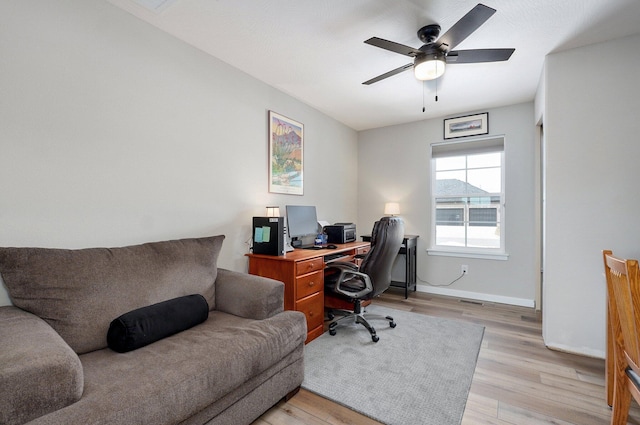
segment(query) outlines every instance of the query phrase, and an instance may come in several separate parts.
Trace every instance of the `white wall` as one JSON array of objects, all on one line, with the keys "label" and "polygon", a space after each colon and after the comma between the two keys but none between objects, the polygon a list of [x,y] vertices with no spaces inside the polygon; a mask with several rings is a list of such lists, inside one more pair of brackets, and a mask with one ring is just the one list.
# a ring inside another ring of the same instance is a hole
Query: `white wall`
[{"label": "white wall", "polygon": [[546,62],[546,94],[544,120],[547,151],[546,242],[545,275],[543,293],[543,333],[547,346],[580,353],[603,357],[605,352],[605,285],[601,253],[602,249],[612,249],[615,255],[640,259],[640,198],[638,184],[640,180],[640,85],[637,80],[640,69],[640,34],[606,43],[585,47],[550,55]]},{"label": "white wall", "polygon": [[[75,248],[98,246],[117,246],[173,238],[223,234],[227,235],[218,265],[239,271],[246,270],[247,241],[250,237],[251,216],[264,214],[266,205],[306,204],[317,205],[319,218],[331,221],[356,221],[357,139],[356,132],[306,105],[169,36],[101,0],[32,0],[0,2],[0,241],[0,246],[33,246]],[[305,124],[305,196],[268,194],[267,110],[274,110]],[[0,283],[0,305],[10,302]]]},{"label": "white wall", "polygon": [[535,131],[533,102],[489,110],[489,130],[491,135],[505,135],[506,193],[506,247],[509,257],[507,261],[431,256],[426,253],[430,239],[431,205],[430,198],[430,144],[443,141],[443,118],[359,132],[358,140],[359,181],[358,186],[358,212],[359,234],[366,233],[377,218],[382,217],[384,202],[395,201],[400,203],[402,216],[405,220],[406,234],[419,234],[418,265],[418,277],[433,284],[441,284],[449,282],[459,275],[461,264],[469,264],[469,274],[449,287],[439,288],[429,286],[424,282],[418,282],[420,290],[472,298],[524,305],[534,305],[539,276],[536,266],[539,255],[536,248],[535,197]]}]

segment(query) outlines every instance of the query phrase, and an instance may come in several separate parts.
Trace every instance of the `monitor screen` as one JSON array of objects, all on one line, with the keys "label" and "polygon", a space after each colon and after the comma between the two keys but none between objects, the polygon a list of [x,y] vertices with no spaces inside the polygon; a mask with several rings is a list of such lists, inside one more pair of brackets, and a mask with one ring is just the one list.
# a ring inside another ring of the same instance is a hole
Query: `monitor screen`
[{"label": "monitor screen", "polygon": [[289,237],[299,239],[305,236],[313,236],[315,238],[318,232],[318,226],[316,210],[315,206],[302,206],[286,205],[286,212]]}]

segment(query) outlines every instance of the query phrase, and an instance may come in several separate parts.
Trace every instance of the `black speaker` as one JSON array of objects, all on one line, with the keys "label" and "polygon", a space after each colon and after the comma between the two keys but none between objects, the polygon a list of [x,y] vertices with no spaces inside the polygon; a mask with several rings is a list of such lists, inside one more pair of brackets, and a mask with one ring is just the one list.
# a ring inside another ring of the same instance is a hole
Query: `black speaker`
[{"label": "black speaker", "polygon": [[277,256],[284,255],[284,217],[253,217],[253,253],[257,254],[272,255]]}]

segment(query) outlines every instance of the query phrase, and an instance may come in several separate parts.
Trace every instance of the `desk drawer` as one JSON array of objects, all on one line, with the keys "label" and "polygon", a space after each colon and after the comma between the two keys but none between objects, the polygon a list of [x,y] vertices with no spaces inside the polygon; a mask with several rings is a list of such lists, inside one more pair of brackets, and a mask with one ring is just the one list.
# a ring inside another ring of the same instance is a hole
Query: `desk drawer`
[{"label": "desk drawer", "polygon": [[357,254],[361,255],[366,254],[370,251],[370,246],[365,246],[367,247],[361,247],[356,249],[356,254]]},{"label": "desk drawer", "polygon": [[324,279],[324,273],[321,271],[317,271],[312,273],[298,277],[296,279],[296,299],[299,300],[305,297],[318,292],[323,289]]},{"label": "desk drawer", "polygon": [[322,257],[316,258],[303,261],[296,262],[296,276],[300,276],[315,271],[322,270],[324,267],[324,259]]},{"label": "desk drawer", "polygon": [[302,299],[296,302],[296,310],[304,313],[307,320],[307,326],[308,332],[324,324],[324,292],[322,291]]}]

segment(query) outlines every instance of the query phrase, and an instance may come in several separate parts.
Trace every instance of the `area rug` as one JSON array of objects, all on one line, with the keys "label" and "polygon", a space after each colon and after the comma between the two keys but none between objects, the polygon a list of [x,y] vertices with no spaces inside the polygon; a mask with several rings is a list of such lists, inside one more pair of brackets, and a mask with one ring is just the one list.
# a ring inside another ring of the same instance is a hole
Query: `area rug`
[{"label": "area rug", "polygon": [[305,349],[305,376],[302,387],[385,424],[394,425],[459,425],[463,415],[485,327],[471,323],[440,318],[373,305],[367,308],[370,313],[393,316],[398,326],[392,329],[384,319],[371,321],[381,339],[376,343],[372,342],[370,335],[364,327],[348,320],[343,321],[337,329],[337,334],[333,337],[327,332],[307,345]]}]

